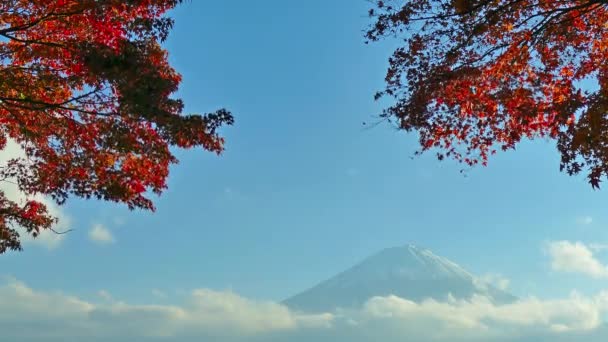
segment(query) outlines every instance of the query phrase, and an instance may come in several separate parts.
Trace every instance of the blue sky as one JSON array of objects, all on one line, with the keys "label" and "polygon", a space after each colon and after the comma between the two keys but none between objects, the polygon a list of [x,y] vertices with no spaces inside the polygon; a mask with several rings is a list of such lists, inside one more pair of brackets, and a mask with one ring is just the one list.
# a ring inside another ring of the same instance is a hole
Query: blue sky
[{"label": "blue sky", "polygon": [[[231,289],[244,296],[278,301],[331,276],[383,248],[412,243],[427,247],[477,274],[500,273],[511,280],[511,291],[520,296],[564,296],[574,289],[590,294],[605,287],[605,281],[552,271],[544,246],[550,241],[565,240],[608,244],[607,191],[593,191],[582,177],[569,177],[558,172],[559,157],[552,142],[537,141],[520,145],[517,151],[497,155],[487,168],[474,169],[463,176],[454,162],[439,162],[431,155],[412,159],[417,138],[382,124],[366,130],[361,122],[371,122],[382,107],[373,101],[373,93],[382,88],[391,42],[365,45],[362,35],[368,22],[366,1],[339,0],[331,1],[314,0],[293,2],[266,0],[262,1],[187,1],[172,13],[177,22],[167,44],[173,64],[185,77],[179,95],[185,100],[187,112],[209,112],[225,106],[234,113],[237,125],[223,130],[227,139],[226,152],[220,157],[198,150],[178,151],[181,163],[172,169],[168,190],[157,202],[157,213],[131,212],[119,206],[93,201],[72,200],[64,209],[74,230],[54,249],[29,244],[24,252],[0,257],[1,272],[38,288],[61,291],[88,298],[102,289],[136,304],[152,301],[154,288],[176,298],[192,288]],[[113,235],[113,243],[101,244],[90,241],[89,232],[95,224],[103,225]]]}]

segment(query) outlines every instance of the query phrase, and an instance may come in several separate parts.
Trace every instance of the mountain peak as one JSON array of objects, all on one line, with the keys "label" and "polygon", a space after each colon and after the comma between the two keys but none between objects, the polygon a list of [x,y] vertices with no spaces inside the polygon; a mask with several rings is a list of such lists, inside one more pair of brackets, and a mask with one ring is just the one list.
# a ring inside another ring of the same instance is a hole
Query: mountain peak
[{"label": "mountain peak", "polygon": [[476,285],[475,277],[456,263],[435,254],[431,250],[412,244],[402,246],[387,248],[369,257],[347,270],[303,292],[284,301],[287,306],[297,310],[312,312],[317,311],[331,311],[339,308],[360,306],[372,297],[394,295],[411,300],[420,301],[429,298],[440,300],[444,299],[451,295],[457,298],[467,299],[477,293],[494,299],[498,302],[508,302],[516,299],[512,295],[491,286],[480,288]]},{"label": "mountain peak", "polygon": [[[414,250],[422,250],[426,249],[410,243],[410,244],[405,245],[406,248]],[[395,247],[398,248],[400,247]]]},{"label": "mountain peak", "polygon": [[470,279],[474,277],[471,274],[455,263],[447,259],[434,254],[431,250],[412,244],[406,244],[408,245],[387,248],[369,257],[354,267],[360,269],[366,269],[374,274],[381,270],[392,274],[415,279],[428,278],[438,279],[441,278],[457,278]]}]

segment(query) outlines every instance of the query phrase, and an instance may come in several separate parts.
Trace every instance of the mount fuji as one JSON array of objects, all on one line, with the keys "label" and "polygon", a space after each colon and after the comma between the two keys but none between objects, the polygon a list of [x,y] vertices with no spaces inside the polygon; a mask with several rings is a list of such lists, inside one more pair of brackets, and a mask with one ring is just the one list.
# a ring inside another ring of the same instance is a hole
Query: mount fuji
[{"label": "mount fuji", "polygon": [[393,295],[417,302],[427,299],[445,300],[450,296],[457,299],[468,299],[475,294],[487,297],[497,304],[509,303],[515,301],[516,297],[494,286],[481,282],[473,275],[452,261],[434,254],[430,250],[412,245],[407,245],[400,247],[388,248],[366,259],[347,270],[305,291],[283,301],[286,306],[293,310],[304,312],[324,312],[333,311],[339,308],[355,308],[363,305],[366,301],[375,296],[386,296]]}]

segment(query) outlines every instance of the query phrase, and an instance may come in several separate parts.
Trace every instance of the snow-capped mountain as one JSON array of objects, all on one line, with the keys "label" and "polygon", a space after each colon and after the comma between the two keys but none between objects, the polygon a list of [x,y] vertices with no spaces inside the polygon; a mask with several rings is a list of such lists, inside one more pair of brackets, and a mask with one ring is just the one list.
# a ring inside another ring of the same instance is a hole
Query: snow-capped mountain
[{"label": "snow-capped mountain", "polygon": [[309,312],[319,312],[332,311],[338,308],[349,308],[358,307],[374,296],[384,296],[393,295],[415,301],[420,301],[430,298],[438,300],[444,300],[450,295],[458,299],[467,299],[476,294],[487,296],[497,303],[507,303],[516,300],[514,296],[491,285],[479,282],[477,278],[455,263],[434,254],[430,250],[411,245],[400,247],[388,248],[368,258],[351,268],[303,292],[285,300],[283,303],[294,310]]}]

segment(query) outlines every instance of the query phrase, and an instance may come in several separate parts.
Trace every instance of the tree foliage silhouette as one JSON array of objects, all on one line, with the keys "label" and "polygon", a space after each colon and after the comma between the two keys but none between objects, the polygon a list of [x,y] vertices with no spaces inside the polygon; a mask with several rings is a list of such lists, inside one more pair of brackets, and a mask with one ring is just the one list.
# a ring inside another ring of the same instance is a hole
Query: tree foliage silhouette
[{"label": "tree foliage silhouette", "polygon": [[224,109],[204,115],[182,115],[183,101],[170,97],[178,88],[181,78],[168,62],[167,53],[159,44],[167,38],[173,22],[165,13],[179,4],[180,0],[4,0],[0,4],[0,149],[5,148],[9,140],[17,142],[24,150],[26,157],[13,159],[0,166],[0,180],[15,182],[26,197],[26,201],[15,201],[0,190],[0,252],[22,249],[17,226],[23,227],[27,233],[36,236],[44,229],[50,229],[56,220],[35,196],[46,195],[62,205],[70,195],[124,203],[130,208],[155,209],[148,193],[160,194],[165,188],[170,166],[178,161],[170,151],[171,146],[186,148],[201,146],[205,150],[221,153],[224,141],[216,132],[222,125],[234,123],[231,114]]},{"label": "tree foliage silhouette", "polygon": [[469,165],[487,164],[489,157],[498,150],[514,149],[522,139],[543,137],[554,140],[561,155],[560,169],[571,175],[585,172],[593,188],[598,188],[603,177],[608,176],[608,63],[608,1],[602,0],[375,0],[369,15],[375,20],[366,35],[369,42],[391,37],[402,38],[404,42],[391,56],[384,89],[376,97],[391,96],[395,101],[380,114],[384,119],[394,120],[400,129],[418,132],[421,146],[417,153],[435,149],[440,160],[449,157]]}]

